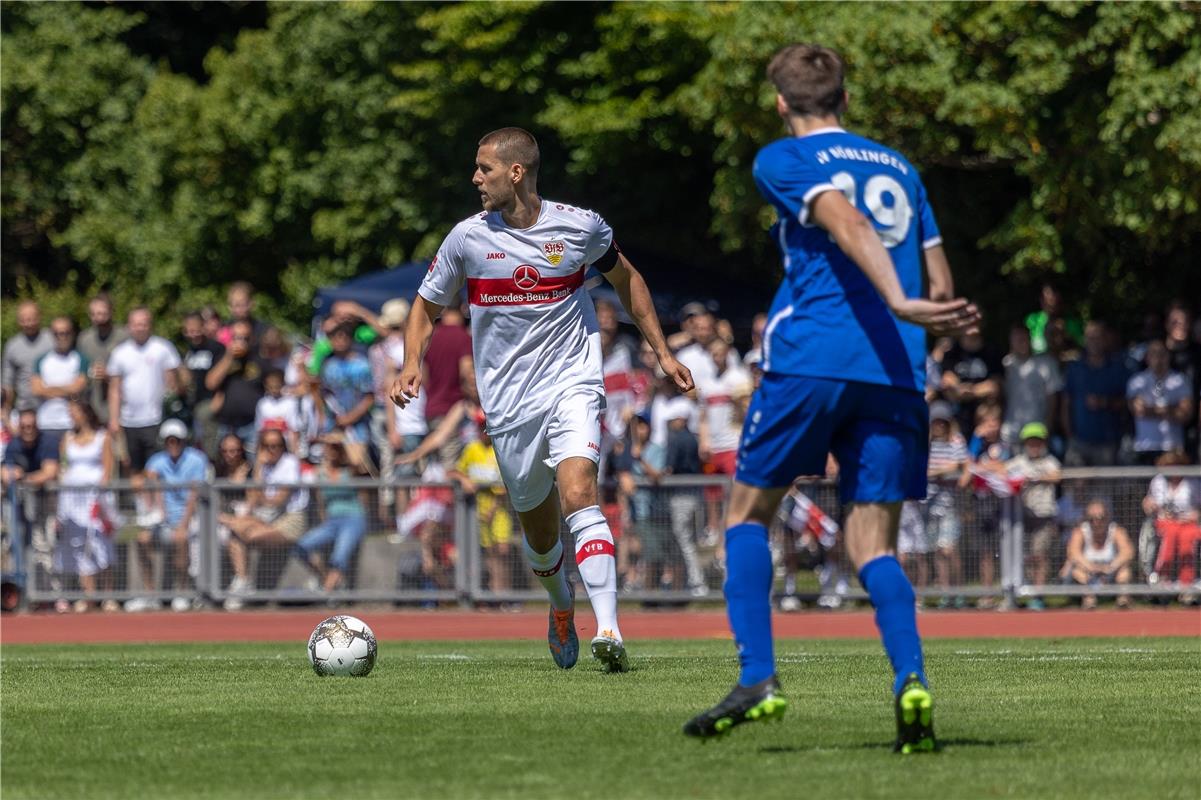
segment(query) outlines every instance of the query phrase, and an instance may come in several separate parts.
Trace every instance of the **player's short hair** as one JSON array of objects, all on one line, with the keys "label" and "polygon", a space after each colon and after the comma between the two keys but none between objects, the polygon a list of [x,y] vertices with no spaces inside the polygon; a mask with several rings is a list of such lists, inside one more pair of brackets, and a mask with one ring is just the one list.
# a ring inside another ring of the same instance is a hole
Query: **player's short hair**
[{"label": "player's short hair", "polygon": [[481,138],[478,146],[494,145],[500,158],[508,164],[520,163],[531,176],[536,178],[540,164],[540,151],[536,138],[529,132],[519,127],[506,127],[490,132]]},{"label": "player's short hair", "polygon": [[774,55],[767,68],[767,76],[793,113],[803,116],[841,115],[845,111],[844,62],[837,52],[824,46],[813,44],[793,44],[782,49]]}]

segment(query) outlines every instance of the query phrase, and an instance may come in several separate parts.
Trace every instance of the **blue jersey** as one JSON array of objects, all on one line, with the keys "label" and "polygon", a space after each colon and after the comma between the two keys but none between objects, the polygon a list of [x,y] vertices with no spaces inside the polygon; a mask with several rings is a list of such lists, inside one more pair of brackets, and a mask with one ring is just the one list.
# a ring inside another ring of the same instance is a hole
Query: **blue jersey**
[{"label": "blue jersey", "polygon": [[837,128],[826,128],[798,137],[782,139],[765,146],[755,158],[753,173],[758,190],[776,208],[779,220],[771,231],[783,253],[785,277],[773,301],[764,337],[763,370],[770,373],[855,381],[921,391],[925,384],[925,332],[920,326],[897,320],[859,267],[843,253],[827,232],[808,219],[812,202],[825,191],[838,190],[870,220],[891,256],[904,294],[914,299],[922,294],[923,250],[942,242],[918,172],[902,155],[873,141]]}]

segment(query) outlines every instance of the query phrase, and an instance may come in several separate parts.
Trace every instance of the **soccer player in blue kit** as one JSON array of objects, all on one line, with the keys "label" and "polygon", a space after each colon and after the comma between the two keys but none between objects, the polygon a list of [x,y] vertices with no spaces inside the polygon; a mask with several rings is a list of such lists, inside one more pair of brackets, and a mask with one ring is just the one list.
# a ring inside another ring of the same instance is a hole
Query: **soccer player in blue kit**
[{"label": "soccer player in blue kit", "polygon": [[[944,336],[976,327],[980,316],[974,305],[953,296],[951,275],[935,220],[916,169],[899,153],[838,126],[847,103],[841,58],[829,48],[796,43],[775,54],[766,73],[777,90],[776,106],[791,135],[765,146],[755,158],[753,175],[760,192],[776,208],[779,220],[771,232],[782,250],[785,277],[773,301],[764,335],[762,385],[754,394],[744,426],[727,518],[725,594],[741,667],[738,683],[724,700],[686,723],[684,733],[699,737],[715,736],[745,722],[778,717],[788,707],[775,674],[770,599],[773,574],[767,528],[795,476],[824,474],[828,452],[838,460],[847,552],[875,609],[875,619],[893,669],[898,752],[934,750],[932,707],[916,623],[914,591],[894,555],[902,500],[925,497],[928,415],[924,394],[926,331]],[[924,261],[931,299],[922,299]]]}]

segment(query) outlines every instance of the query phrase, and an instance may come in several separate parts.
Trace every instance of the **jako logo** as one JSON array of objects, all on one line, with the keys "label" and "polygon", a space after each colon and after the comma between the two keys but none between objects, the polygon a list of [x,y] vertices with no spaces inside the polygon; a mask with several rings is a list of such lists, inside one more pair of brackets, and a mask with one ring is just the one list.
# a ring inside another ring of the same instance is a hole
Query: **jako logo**
[{"label": "jako logo", "polygon": [[502,252],[489,252],[486,256],[486,260],[502,260],[506,258],[506,254]]},{"label": "jako logo", "polygon": [[597,452],[600,452],[600,448],[599,445],[593,442],[588,442],[587,446]]}]

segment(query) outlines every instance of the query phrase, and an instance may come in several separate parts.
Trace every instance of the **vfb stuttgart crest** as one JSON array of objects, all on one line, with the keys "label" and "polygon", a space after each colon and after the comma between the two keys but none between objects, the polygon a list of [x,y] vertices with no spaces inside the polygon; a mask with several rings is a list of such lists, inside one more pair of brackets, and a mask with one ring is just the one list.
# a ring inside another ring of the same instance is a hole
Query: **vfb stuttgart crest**
[{"label": "vfb stuttgart crest", "polygon": [[544,244],[543,249],[548,260],[552,266],[557,266],[562,259],[565,252],[565,244],[559,241],[552,241]]},{"label": "vfb stuttgart crest", "polygon": [[518,289],[525,291],[530,291],[537,287],[540,280],[540,273],[536,268],[530,265],[521,265],[513,272],[513,280]]}]

